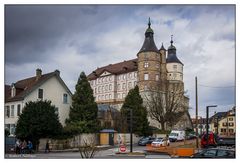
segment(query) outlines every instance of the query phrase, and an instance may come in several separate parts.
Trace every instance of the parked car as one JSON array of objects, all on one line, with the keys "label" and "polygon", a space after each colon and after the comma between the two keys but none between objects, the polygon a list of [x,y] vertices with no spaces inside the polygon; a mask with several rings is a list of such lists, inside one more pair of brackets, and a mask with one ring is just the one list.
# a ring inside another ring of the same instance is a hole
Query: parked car
[{"label": "parked car", "polygon": [[155,138],[151,137],[145,137],[141,138],[138,142],[138,145],[142,146],[146,146],[147,144],[151,144]]},{"label": "parked car", "polygon": [[199,152],[194,154],[192,157],[193,158],[235,158],[235,151],[230,149],[213,148],[207,148],[209,149],[203,149],[203,150]]},{"label": "parked car", "polygon": [[162,138],[158,138],[154,140],[151,144],[152,147],[156,147],[169,146],[170,144],[170,143],[169,139]]},{"label": "parked car", "polygon": [[196,139],[197,136],[195,134],[191,134],[191,133],[187,135],[186,138],[187,140]]}]

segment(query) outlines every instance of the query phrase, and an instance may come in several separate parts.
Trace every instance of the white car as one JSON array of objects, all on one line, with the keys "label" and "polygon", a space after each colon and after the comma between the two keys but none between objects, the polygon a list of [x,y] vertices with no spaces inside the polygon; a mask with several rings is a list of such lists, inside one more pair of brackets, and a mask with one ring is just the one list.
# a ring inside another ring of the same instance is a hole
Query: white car
[{"label": "white car", "polygon": [[151,144],[152,147],[158,147],[167,146],[165,145],[169,146],[170,145],[170,141],[168,139],[158,138],[154,140]]}]

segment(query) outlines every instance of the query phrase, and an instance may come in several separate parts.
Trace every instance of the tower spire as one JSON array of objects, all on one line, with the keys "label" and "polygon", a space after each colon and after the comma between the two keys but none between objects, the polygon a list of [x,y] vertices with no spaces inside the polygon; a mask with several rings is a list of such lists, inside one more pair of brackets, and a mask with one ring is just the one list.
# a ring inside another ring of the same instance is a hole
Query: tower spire
[{"label": "tower spire", "polygon": [[151,21],[149,16],[148,26],[150,29],[151,23]]},{"label": "tower spire", "polygon": [[172,47],[173,41],[173,35],[171,35],[171,41],[170,42]]}]

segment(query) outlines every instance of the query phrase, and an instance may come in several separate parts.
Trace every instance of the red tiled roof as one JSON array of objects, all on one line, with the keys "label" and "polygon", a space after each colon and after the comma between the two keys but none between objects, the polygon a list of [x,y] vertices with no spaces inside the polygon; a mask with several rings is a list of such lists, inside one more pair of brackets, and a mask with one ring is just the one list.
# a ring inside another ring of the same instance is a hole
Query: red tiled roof
[{"label": "red tiled roof", "polygon": [[16,96],[12,97],[11,96],[11,86],[7,85],[5,85],[5,102],[10,102],[14,101],[23,100],[25,96],[31,92],[37,87],[39,86],[47,80],[55,75],[59,78],[61,83],[63,83],[64,87],[65,85],[66,87],[71,94],[71,92],[70,91],[62,80],[59,75],[59,71],[57,69],[56,71],[49,73],[41,75],[41,77],[37,80],[36,81],[36,76],[32,77],[17,81],[15,84],[16,92]]},{"label": "red tiled roof", "polygon": [[112,74],[115,74],[116,75],[130,72],[137,71],[137,58],[135,59],[129,60],[114,64],[110,64],[110,65],[99,68],[98,68],[90,74],[88,75],[88,79],[90,80],[94,80],[98,78],[102,73],[106,71]]}]

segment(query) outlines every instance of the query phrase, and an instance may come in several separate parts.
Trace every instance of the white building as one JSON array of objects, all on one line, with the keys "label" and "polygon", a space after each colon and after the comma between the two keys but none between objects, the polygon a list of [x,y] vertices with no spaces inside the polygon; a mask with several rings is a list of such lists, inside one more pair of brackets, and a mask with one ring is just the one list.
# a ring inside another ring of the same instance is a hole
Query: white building
[{"label": "white building", "polygon": [[53,103],[51,104],[56,106],[58,110],[59,120],[64,127],[65,123],[65,119],[68,118],[70,107],[72,103],[72,94],[60,76],[60,71],[56,70],[53,72],[45,74],[42,74],[42,71],[39,69],[36,70],[36,75],[32,77],[20,80],[10,86],[11,85],[5,85],[5,128],[8,128],[10,132],[10,135],[14,135],[15,131],[16,124],[19,116],[22,112],[22,110],[27,102],[31,101],[44,100],[49,100]]}]

